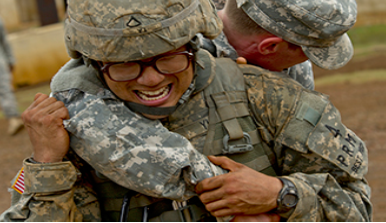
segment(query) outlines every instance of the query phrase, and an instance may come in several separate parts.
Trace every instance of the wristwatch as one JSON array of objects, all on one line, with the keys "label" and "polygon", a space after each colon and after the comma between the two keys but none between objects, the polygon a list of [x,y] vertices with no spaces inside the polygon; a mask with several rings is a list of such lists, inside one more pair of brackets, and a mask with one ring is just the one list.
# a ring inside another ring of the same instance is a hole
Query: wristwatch
[{"label": "wristwatch", "polygon": [[294,210],[298,202],[298,195],[297,190],[295,186],[291,181],[284,178],[277,178],[282,181],[283,185],[283,187],[279,193],[277,200],[277,206],[278,204],[277,211],[279,213],[286,213],[292,210]]}]

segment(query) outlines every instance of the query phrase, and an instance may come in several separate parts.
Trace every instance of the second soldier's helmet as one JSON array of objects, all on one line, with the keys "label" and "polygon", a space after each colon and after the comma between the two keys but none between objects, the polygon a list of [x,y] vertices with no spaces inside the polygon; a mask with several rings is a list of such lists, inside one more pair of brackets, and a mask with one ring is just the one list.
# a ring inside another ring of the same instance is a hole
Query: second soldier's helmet
[{"label": "second soldier's helmet", "polygon": [[222,27],[222,22],[217,16],[215,8],[213,4],[210,0],[68,0],[68,18],[65,24],[65,41],[68,53],[73,58],[78,58],[83,55],[93,60],[108,62],[117,62],[139,60],[155,56],[178,48],[188,43],[196,34],[201,33],[206,37],[210,38],[214,38],[221,33]]}]

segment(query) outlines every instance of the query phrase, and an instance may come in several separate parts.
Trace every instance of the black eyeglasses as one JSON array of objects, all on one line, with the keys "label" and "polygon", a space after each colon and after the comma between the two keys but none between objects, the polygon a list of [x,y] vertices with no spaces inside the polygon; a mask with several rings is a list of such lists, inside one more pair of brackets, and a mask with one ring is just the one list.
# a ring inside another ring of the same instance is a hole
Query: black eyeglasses
[{"label": "black eyeglasses", "polygon": [[104,65],[101,69],[101,71],[107,74],[112,81],[123,82],[133,80],[139,77],[142,73],[144,69],[149,66],[153,67],[158,72],[162,74],[167,75],[178,73],[183,71],[187,69],[194,55],[193,53],[186,51],[182,51],[163,55],[156,56],[152,60],[147,62],[141,61],[136,61],[117,63],[108,63]]}]

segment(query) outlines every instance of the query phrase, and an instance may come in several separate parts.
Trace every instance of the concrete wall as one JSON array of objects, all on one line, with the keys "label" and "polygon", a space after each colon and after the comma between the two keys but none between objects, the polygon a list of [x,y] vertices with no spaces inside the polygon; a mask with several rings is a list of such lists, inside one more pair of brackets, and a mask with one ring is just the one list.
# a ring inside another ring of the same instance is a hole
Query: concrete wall
[{"label": "concrete wall", "polygon": [[20,20],[18,8],[15,0],[0,0],[0,16],[2,19],[6,28],[8,30],[14,27],[20,26]]},{"label": "concrete wall", "polygon": [[12,48],[16,58],[16,63],[13,75],[13,83],[16,88],[35,84],[43,82],[50,81],[54,74],[70,59],[65,48],[64,39],[63,24],[61,23],[27,30],[10,34],[8,37]]},{"label": "concrete wall", "polygon": [[377,24],[386,24],[386,0],[357,0],[358,10],[358,14],[356,26],[366,25]]},{"label": "concrete wall", "polygon": [[[3,19],[6,27],[9,32],[13,32],[21,30],[28,28],[40,26],[39,16],[37,6],[37,0],[0,0],[0,15]],[[65,16],[64,0],[55,0],[58,16],[60,21],[63,21]]]}]

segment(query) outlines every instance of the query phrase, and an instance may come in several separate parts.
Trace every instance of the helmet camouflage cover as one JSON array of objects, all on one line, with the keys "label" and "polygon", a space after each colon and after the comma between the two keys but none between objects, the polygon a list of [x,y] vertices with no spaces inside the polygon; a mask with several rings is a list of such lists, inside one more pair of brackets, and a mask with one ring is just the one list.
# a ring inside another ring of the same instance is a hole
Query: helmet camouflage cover
[{"label": "helmet camouflage cover", "polygon": [[201,33],[208,38],[214,38],[221,33],[222,27],[222,22],[217,16],[215,8],[212,2],[208,0],[68,0],[68,18],[65,24],[65,40],[68,53],[73,58],[78,58],[83,55],[94,60],[106,62],[115,62],[130,61],[144,59],[158,55],[178,48],[188,43],[197,33]]}]

